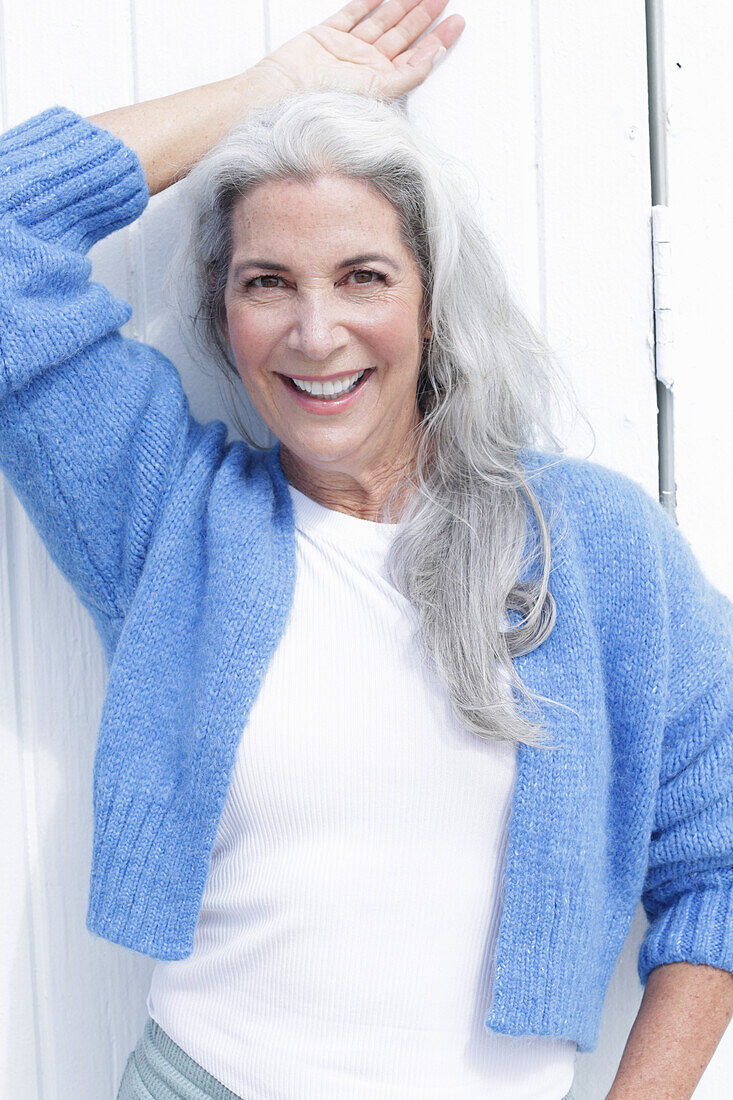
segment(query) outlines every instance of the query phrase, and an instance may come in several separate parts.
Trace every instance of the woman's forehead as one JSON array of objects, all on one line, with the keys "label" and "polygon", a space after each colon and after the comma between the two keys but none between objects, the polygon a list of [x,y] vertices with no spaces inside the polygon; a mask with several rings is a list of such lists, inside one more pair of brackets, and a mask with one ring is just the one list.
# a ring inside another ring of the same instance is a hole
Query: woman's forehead
[{"label": "woman's forehead", "polygon": [[[233,258],[243,263],[242,250],[258,255],[279,250],[300,255],[312,252],[321,255],[341,254],[384,253],[397,262],[404,262],[406,250],[402,240],[398,214],[390,202],[375,189],[362,181],[328,175],[308,183],[291,180],[262,184],[238,200],[232,210],[232,228]],[[287,262],[283,251],[282,266]]]},{"label": "woman's forehead", "polygon": [[389,231],[399,229],[398,215],[391,203],[376,189],[364,181],[337,176],[322,176],[311,182],[295,180],[273,181],[261,184],[237,200],[232,210],[232,222],[239,230],[249,232],[281,230],[285,233],[294,227],[317,231],[324,227],[357,229],[361,226]]}]

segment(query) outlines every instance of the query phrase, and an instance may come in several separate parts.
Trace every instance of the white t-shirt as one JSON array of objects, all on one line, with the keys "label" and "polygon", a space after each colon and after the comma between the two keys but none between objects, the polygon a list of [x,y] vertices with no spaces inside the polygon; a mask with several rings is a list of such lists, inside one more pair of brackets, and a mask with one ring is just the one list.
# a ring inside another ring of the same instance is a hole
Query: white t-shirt
[{"label": "white t-shirt", "polygon": [[190,957],[156,964],[147,1003],[149,1013],[181,1048],[232,1091],[251,1100],[560,1100],[571,1087],[576,1045],[564,1039],[493,1034],[483,1026],[491,1001],[494,948],[501,914],[503,865],[516,764],[516,746],[479,739],[456,721],[443,686],[430,675],[413,640],[414,612],[385,575],[385,558],[397,525],[372,522],[326,508],[290,486],[296,525],[297,578],[291,615],[243,731],[218,832]]}]

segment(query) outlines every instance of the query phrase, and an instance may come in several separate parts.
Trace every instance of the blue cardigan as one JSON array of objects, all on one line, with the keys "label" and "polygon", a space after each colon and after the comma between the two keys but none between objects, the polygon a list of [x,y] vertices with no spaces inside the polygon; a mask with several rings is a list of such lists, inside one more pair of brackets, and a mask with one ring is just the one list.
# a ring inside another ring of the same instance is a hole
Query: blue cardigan
[{"label": "blue cardigan", "polygon": [[[92,280],[89,247],[139,217],[149,197],[138,156],[115,137],[62,107],[53,107],[0,136],[0,465],[56,563],[93,619],[104,646],[109,672],[93,774],[94,831],[87,929],[157,960],[176,960],[190,955],[205,880],[239,738],[289,614],[295,581],[294,523],[278,445],[264,453],[228,440],[224,422],[195,422],[175,367],[158,351],[119,334],[132,309]],[[637,963],[641,982],[658,965],[683,960],[733,970],[733,606],[704,576],[683,536],[659,505],[636,482],[598,463],[524,449],[542,499],[561,503],[566,530],[553,551],[550,585],[559,613],[547,641],[514,662],[525,684],[549,699],[542,712],[556,749],[518,748],[492,1003],[485,1027],[511,1035],[539,1034],[575,1040],[581,1052],[594,1050],[607,986],[640,898],[649,921]]]}]

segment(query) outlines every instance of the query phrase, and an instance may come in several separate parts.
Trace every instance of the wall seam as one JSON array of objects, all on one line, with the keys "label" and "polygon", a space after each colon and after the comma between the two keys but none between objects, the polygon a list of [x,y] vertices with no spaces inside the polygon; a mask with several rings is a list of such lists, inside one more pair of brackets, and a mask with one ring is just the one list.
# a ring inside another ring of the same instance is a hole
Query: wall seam
[{"label": "wall seam", "polygon": [[[668,171],[666,137],[666,114],[665,57],[663,27],[663,0],[645,0],[645,18],[649,128],[649,148],[651,200],[650,230],[653,234],[655,208],[658,220],[668,206]],[[654,353],[657,399],[658,494],[660,502],[673,521],[677,524],[674,449],[674,405],[673,380],[666,376],[665,360],[669,358],[670,331],[662,332],[659,323],[663,316],[666,321],[671,314],[670,301],[665,299],[663,313],[658,294],[660,284],[654,262],[659,253],[652,243],[652,259],[654,334]]]},{"label": "wall seam", "polygon": [[[143,240],[143,231],[140,219],[137,219],[125,229],[127,299],[132,305],[132,316],[126,327],[131,338],[147,342],[148,320]],[[140,103],[139,41],[136,0],[129,0],[130,48],[133,103]]]},{"label": "wall seam", "polygon": [[[13,507],[9,486],[4,476],[0,485],[0,510],[4,516],[5,544],[5,560],[7,565],[9,633],[14,722],[18,743],[19,771],[21,778],[20,800],[23,829],[22,847],[26,883],[30,885],[26,894],[28,911],[27,930],[34,1043],[34,1062],[37,1098],[43,1100],[44,1092],[41,1052],[42,1048],[38,1008],[39,1002],[38,963],[34,931],[36,926],[34,892],[30,886],[32,880],[30,871],[31,863],[29,841],[28,780],[26,762],[28,755],[23,750],[23,726],[21,714],[20,665],[17,626],[20,620],[17,608],[16,588],[11,579],[18,574],[15,566],[18,526],[20,519],[17,506]],[[3,133],[9,128],[6,41],[6,13],[4,0],[0,0],[0,127]]]},{"label": "wall seam", "polygon": [[[34,751],[25,751],[24,724],[22,714],[22,696],[20,676],[21,661],[17,625],[21,622],[17,583],[20,572],[20,562],[25,560],[18,548],[19,525],[24,522],[18,505],[13,503],[13,497],[4,476],[0,488],[0,504],[5,520],[5,558],[8,574],[8,605],[6,611],[9,620],[11,675],[14,721],[18,745],[20,783],[20,799],[23,830],[22,846],[25,871],[27,916],[26,925],[31,983],[31,1001],[33,1008],[34,1060],[38,1100],[43,1100],[45,1092],[43,1083],[42,1040],[38,1007],[40,1002],[38,953],[36,947],[37,908],[31,868],[32,864],[30,848],[31,825],[36,819],[30,812],[29,790],[33,789],[34,778],[28,775],[28,761],[33,771],[35,758]],[[10,580],[16,578],[15,584]]]},{"label": "wall seam", "polygon": [[0,0],[0,124],[3,133],[9,127],[8,114],[8,107],[6,53],[5,48],[6,38],[5,25],[6,21],[5,16],[5,5],[4,0]]},{"label": "wall seam", "polygon": [[542,332],[547,335],[547,265],[545,224],[546,218],[544,180],[544,144],[542,102],[541,49],[539,0],[530,0],[531,39],[533,86],[534,159],[536,202],[537,234],[537,269],[539,320]]},{"label": "wall seam", "polygon": [[263,35],[264,39],[265,55],[271,53],[271,34],[270,19],[269,0],[262,0]]}]

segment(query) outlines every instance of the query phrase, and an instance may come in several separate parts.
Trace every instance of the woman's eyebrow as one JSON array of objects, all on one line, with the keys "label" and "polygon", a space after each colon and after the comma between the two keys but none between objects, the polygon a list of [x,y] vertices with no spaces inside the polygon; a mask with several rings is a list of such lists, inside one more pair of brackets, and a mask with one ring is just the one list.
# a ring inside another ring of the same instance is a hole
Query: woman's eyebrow
[{"label": "woman's eyebrow", "polygon": [[[386,255],[375,253],[364,253],[344,260],[338,265],[337,269],[344,267],[370,262],[382,262],[392,267],[396,271],[400,271],[400,266]],[[263,268],[268,270],[285,272],[290,273],[290,269],[283,264],[279,264],[267,260],[254,258],[239,263],[235,269],[235,275],[239,275],[243,270],[249,267]]]},{"label": "woman's eyebrow", "polygon": [[355,256],[343,261],[341,267],[349,266],[371,262],[383,262],[390,266],[397,271],[401,270],[396,262],[385,255],[376,253],[367,253]]}]

